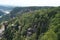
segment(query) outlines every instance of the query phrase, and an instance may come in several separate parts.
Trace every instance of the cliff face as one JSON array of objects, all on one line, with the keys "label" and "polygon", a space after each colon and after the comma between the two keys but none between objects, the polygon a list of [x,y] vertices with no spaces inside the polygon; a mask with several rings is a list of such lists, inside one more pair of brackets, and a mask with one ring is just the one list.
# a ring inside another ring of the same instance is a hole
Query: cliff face
[{"label": "cliff face", "polygon": [[2,38],[4,33],[5,29],[4,25],[2,25],[0,31],[0,40]]},{"label": "cliff face", "polygon": [[1,25],[0,28],[1,26],[0,31],[0,38],[2,38],[4,34],[4,31],[6,31],[8,23],[7,22],[6,20],[5,22],[0,24]]}]

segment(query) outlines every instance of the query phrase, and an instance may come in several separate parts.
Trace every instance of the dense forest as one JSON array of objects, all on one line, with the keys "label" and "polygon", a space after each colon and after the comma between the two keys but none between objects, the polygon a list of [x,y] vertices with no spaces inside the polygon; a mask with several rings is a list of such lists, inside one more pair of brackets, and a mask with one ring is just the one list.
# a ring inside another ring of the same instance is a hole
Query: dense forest
[{"label": "dense forest", "polygon": [[[13,9],[15,11],[11,11],[11,14],[13,14],[13,15],[10,15],[10,17],[9,17],[10,19],[9,18],[7,22],[2,21],[4,22],[3,24],[5,28],[5,30],[3,31],[3,34],[0,40],[60,40],[60,7],[46,7],[45,8],[43,7],[43,8],[38,8],[38,9],[35,9],[35,8],[32,10],[32,8],[28,10],[26,8],[24,8],[22,13],[20,12],[20,10],[17,10],[17,9],[22,9],[17,7]],[[14,15],[13,13],[15,13]],[[13,16],[13,18],[11,18]],[[1,26],[1,24],[0,25]],[[25,9],[26,9],[26,10]],[[27,10],[27,11],[26,11]],[[8,15],[7,15],[8,16]]]}]

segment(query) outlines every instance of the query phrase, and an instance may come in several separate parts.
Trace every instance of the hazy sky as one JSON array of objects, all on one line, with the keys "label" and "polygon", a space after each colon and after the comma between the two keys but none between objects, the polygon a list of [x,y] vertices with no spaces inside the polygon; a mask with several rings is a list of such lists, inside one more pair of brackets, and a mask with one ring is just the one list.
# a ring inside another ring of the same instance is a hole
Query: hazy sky
[{"label": "hazy sky", "polygon": [[5,5],[18,6],[60,6],[60,0],[0,0],[0,5]]}]

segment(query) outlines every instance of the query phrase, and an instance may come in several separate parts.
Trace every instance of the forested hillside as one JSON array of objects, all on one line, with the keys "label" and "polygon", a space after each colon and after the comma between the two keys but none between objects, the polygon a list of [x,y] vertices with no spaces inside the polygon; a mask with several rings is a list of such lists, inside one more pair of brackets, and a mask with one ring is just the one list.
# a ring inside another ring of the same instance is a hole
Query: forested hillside
[{"label": "forested hillside", "polygon": [[[52,8],[46,8],[46,9],[44,8],[43,9],[37,10],[34,9],[34,11],[28,11],[28,12],[25,12],[23,11],[23,13],[18,15],[14,19],[8,20],[8,22],[3,23],[5,27],[5,29],[3,33],[3,36],[2,36],[1,40],[60,40],[60,7],[52,7]],[[15,11],[16,14],[21,12],[19,12],[20,10],[19,11],[17,10],[18,12]],[[19,8],[18,8],[19,9]],[[13,12],[14,13],[14,12]]]},{"label": "forested hillside", "polygon": [[[14,7],[14,8],[9,14],[5,15],[1,18],[0,22],[5,21],[6,21],[10,20],[14,18],[18,15],[24,14],[26,12],[32,12],[36,10],[46,9],[49,8],[54,8],[52,7],[37,7],[33,6],[35,7]],[[11,9],[12,9],[12,8],[11,7]]]}]

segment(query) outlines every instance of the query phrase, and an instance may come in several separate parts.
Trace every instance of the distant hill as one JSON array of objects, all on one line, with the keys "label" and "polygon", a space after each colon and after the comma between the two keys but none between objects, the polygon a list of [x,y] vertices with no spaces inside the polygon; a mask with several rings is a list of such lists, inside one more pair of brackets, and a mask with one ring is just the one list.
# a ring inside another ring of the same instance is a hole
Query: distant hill
[{"label": "distant hill", "polygon": [[9,6],[4,6],[0,5],[0,10],[6,10],[4,11],[8,10],[9,11],[13,9],[15,7]]},{"label": "distant hill", "polygon": [[4,12],[0,11],[0,16],[4,15]]},{"label": "distant hill", "polygon": [[0,11],[4,12],[6,14],[10,12],[14,7],[10,6],[6,6],[0,5]]},{"label": "distant hill", "polygon": [[[31,12],[37,10],[39,10],[51,8],[53,7],[15,7],[10,13],[10,14],[5,15],[0,19],[3,20],[10,20],[10,18],[13,18],[17,16],[26,12]],[[7,8],[10,9],[12,7],[8,8],[10,7]]]},{"label": "distant hill", "polygon": [[22,14],[20,13],[31,12],[37,10],[45,9],[49,8],[53,8],[51,7],[15,7],[10,13],[12,18],[16,16],[17,15]]}]

